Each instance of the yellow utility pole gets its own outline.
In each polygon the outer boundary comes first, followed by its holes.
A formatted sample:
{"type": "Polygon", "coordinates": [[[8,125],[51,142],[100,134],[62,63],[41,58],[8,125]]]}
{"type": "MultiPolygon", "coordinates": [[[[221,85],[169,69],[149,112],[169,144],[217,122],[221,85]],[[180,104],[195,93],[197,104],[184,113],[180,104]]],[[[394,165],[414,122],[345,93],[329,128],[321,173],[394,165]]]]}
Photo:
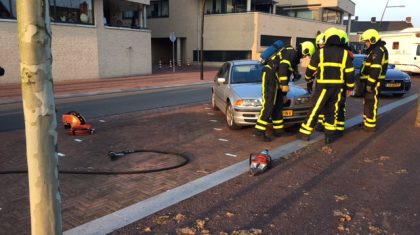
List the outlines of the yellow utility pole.
{"type": "Polygon", "coordinates": [[[57,138],[56,125],[57,127],[51,70],[52,61],[51,48],[51,33],[49,13],[49,0],[17,0],[17,17],[20,59],[20,74],[25,125],[27,160],[28,170],[31,225],[31,235],[51,235],[62,234],[61,207],[61,198],[59,193],[58,172],[57,138]]]}
{"type": "Polygon", "coordinates": [[[417,112],[415,124],[415,127],[420,128],[420,89],[419,91],[418,95],[419,94],[417,106],[417,112]]]}

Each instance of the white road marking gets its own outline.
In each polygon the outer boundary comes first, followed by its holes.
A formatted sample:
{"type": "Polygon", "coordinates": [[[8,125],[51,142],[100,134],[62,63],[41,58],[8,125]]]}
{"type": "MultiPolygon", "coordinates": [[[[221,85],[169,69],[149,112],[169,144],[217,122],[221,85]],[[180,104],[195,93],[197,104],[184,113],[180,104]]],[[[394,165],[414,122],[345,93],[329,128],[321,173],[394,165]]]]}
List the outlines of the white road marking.
{"type": "Polygon", "coordinates": [[[62,153],[60,153],[56,154],[60,157],[62,157],[66,156],[66,155],[62,153]]]}
{"type": "Polygon", "coordinates": [[[237,155],[228,153],[225,153],[226,156],[237,157],[237,155]]]}
{"type": "Polygon", "coordinates": [[[230,140],[219,138],[218,140],[220,141],[227,142],[230,140]]]}
{"type": "Polygon", "coordinates": [[[213,117],[214,113],[207,113],[208,115],[212,115],[213,117]]]}
{"type": "Polygon", "coordinates": [[[103,123],[107,121],[104,120],[99,120],[99,122],[103,123]]]}
{"type": "Polygon", "coordinates": [[[224,129],[218,128],[214,128],[214,130],[219,131],[223,130],[224,129]]]}
{"type": "Polygon", "coordinates": [[[218,120],[211,119],[210,121],[213,122],[218,122],[218,120]]]}
{"type": "Polygon", "coordinates": [[[74,139],[74,141],[78,142],[82,142],[84,140],[78,139],[74,139]]]}

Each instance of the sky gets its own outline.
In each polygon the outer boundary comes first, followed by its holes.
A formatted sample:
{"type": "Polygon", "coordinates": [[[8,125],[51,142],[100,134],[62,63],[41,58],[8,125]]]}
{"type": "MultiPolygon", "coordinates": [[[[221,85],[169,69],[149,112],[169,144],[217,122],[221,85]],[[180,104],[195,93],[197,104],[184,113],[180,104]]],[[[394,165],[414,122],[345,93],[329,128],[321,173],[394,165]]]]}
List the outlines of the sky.
{"type": "MultiPolygon", "coordinates": [[[[420,10],[420,0],[389,0],[383,19],[383,21],[404,21],[408,15],[412,17],[412,23],[414,27],[420,27],[420,16],[419,12],[420,10]],[[404,7],[388,7],[391,6],[400,6],[404,4],[404,7]]],[[[371,17],[376,17],[376,21],[380,21],[381,17],[386,5],[387,0],[352,0],[356,5],[355,12],[355,16],[359,16],[359,21],[367,21],[371,19],[371,17]]]]}

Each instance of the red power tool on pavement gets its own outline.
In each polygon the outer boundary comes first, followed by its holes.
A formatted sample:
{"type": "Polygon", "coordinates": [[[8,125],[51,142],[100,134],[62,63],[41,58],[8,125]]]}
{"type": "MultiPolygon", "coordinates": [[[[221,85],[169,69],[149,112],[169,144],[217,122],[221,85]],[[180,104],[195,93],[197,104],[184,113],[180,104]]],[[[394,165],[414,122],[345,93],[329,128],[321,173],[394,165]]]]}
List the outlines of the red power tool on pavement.
{"type": "Polygon", "coordinates": [[[260,174],[271,168],[272,162],[271,156],[269,155],[269,151],[266,149],[258,153],[254,153],[250,154],[249,160],[250,166],[250,173],[254,176],[258,174],[260,174]]]}
{"type": "Polygon", "coordinates": [[[69,111],[68,113],[64,114],[63,113],[62,119],[65,129],[67,129],[67,134],[70,135],[86,135],[93,134],[95,130],[96,129],[93,129],[91,124],[87,123],[86,123],[85,119],[80,113],[73,111],[69,111]]]}

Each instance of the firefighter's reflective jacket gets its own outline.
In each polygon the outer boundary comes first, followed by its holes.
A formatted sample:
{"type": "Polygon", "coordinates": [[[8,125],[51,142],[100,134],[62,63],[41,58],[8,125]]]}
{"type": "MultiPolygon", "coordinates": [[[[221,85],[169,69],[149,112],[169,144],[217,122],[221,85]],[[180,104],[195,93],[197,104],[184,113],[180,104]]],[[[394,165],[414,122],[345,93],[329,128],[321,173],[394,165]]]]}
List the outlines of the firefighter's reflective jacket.
{"type": "Polygon", "coordinates": [[[317,81],[318,86],[326,86],[326,87],[334,85],[342,86],[346,85],[349,90],[352,90],[354,87],[354,69],[350,53],[342,47],[336,46],[329,46],[320,49],[313,55],[309,64],[306,71],[305,78],[306,82],[312,82],[315,76],[317,81]]]}
{"type": "Polygon", "coordinates": [[[386,78],[385,77],[388,65],[388,52],[385,47],[385,42],[379,41],[372,45],[367,51],[368,55],[362,66],[360,79],[365,80],[373,87],[377,83],[375,82],[379,81],[386,78]]]}
{"type": "Polygon", "coordinates": [[[289,46],[285,46],[277,54],[280,60],[280,62],[278,70],[278,74],[279,84],[282,86],[286,86],[287,88],[290,79],[290,75],[296,70],[297,70],[297,64],[299,63],[298,58],[297,52],[293,47],[289,46]]]}

